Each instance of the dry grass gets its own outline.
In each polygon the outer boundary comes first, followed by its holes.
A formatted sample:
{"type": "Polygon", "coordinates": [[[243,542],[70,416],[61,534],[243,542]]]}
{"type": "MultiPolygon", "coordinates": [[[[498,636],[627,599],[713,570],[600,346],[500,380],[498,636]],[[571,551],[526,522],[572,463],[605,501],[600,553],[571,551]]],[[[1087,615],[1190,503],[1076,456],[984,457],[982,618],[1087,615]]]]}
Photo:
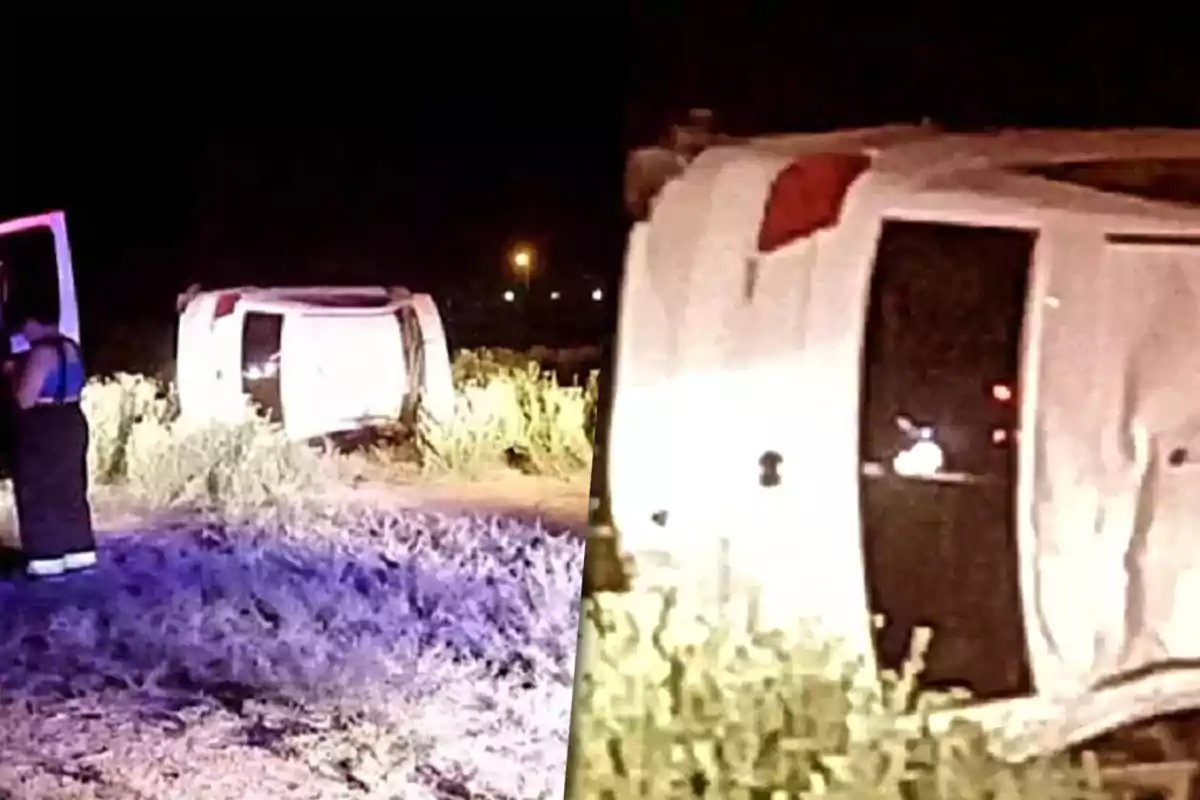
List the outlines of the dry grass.
{"type": "Polygon", "coordinates": [[[357,798],[458,797],[530,798],[559,796],[566,755],[582,561],[580,542],[524,523],[491,517],[358,510],[312,517],[304,528],[260,530],[188,523],[173,530],[103,536],[104,565],[97,573],[50,584],[1,583],[0,678],[0,798],[357,798]]]}

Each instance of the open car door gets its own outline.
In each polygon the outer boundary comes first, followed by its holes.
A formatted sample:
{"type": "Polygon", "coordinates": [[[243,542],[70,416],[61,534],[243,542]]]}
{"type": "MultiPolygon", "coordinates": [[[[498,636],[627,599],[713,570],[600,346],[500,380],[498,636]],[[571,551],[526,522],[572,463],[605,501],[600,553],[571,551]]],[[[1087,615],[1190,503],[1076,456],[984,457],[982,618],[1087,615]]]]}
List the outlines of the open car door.
{"type": "MultiPolygon", "coordinates": [[[[28,350],[29,343],[11,328],[11,320],[25,308],[56,309],[61,333],[80,342],[79,320],[71,255],[64,212],[53,212],[0,222],[0,359],[7,360],[28,350]]],[[[12,443],[12,394],[7,379],[0,378],[0,464],[7,470],[12,443]]]]}
{"type": "Polygon", "coordinates": [[[79,321],[72,261],[64,211],[56,211],[0,222],[0,297],[3,301],[3,318],[0,322],[5,328],[10,352],[17,355],[30,347],[22,337],[9,329],[9,319],[18,308],[34,305],[40,308],[57,308],[61,333],[80,342],[79,321]]]}

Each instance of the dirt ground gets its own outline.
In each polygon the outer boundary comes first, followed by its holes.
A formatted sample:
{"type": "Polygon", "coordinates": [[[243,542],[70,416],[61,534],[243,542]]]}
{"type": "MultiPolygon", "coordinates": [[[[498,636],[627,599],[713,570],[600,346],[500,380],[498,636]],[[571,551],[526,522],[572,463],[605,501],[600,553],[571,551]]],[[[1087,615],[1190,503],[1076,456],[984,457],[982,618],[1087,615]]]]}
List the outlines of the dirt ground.
{"type": "MultiPolygon", "coordinates": [[[[587,531],[589,482],[586,474],[565,479],[524,475],[515,471],[506,471],[476,480],[452,479],[426,479],[415,475],[404,481],[366,481],[329,490],[330,503],[360,505],[380,509],[410,510],[451,514],[479,514],[505,516],[530,522],[539,521],[548,528],[567,530],[583,536],[587,531]]],[[[137,508],[121,497],[98,495],[93,502],[93,514],[98,531],[124,531],[148,528],[165,519],[187,514],[159,514],[137,508]]],[[[0,514],[0,544],[16,542],[8,514],[0,514]]]]}
{"type": "Polygon", "coordinates": [[[587,528],[589,483],[587,474],[566,479],[531,476],[511,471],[472,481],[457,479],[415,480],[408,484],[368,482],[341,490],[344,499],[369,503],[377,507],[392,507],[444,513],[469,513],[492,514],[532,521],[541,520],[545,525],[585,533],[587,528]]]}

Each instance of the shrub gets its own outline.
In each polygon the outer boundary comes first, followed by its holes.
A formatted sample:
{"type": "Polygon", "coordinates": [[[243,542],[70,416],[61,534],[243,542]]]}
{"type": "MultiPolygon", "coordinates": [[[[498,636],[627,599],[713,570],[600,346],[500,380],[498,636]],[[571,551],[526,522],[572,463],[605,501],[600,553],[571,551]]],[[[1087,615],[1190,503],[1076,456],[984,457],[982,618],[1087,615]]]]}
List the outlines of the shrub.
{"type": "Polygon", "coordinates": [[[592,444],[589,419],[593,419],[597,381],[591,379],[586,387],[563,386],[536,362],[510,350],[463,350],[454,358],[453,371],[458,397],[453,418],[434,422],[428,415],[419,415],[417,442],[423,469],[435,472],[455,472],[475,476],[507,462],[535,474],[567,475],[580,472],[590,467],[592,444]]]}
{"type": "MultiPolygon", "coordinates": [[[[88,470],[94,487],[120,486],[141,502],[160,508],[187,507],[241,514],[279,507],[337,477],[349,462],[287,439],[279,428],[247,408],[245,417],[234,422],[185,427],[178,418],[178,404],[173,388],[147,376],[124,374],[90,381],[83,394],[83,406],[92,428],[88,470]]],[[[590,465],[598,382],[593,374],[586,386],[564,386],[527,356],[513,351],[480,349],[459,352],[453,365],[458,401],[452,418],[435,422],[420,412],[413,442],[401,439],[376,448],[358,463],[360,473],[394,467],[397,456],[414,457],[426,473],[452,473],[477,477],[496,467],[511,465],[533,474],[564,476],[581,473],[590,465]]]]}
{"type": "Polygon", "coordinates": [[[962,697],[918,692],[914,689],[928,635],[917,636],[909,666],[902,675],[884,674],[880,682],[863,683],[861,670],[837,655],[837,648],[774,633],[735,631],[716,624],[692,636],[687,624],[693,617],[674,591],[661,594],[600,595],[584,604],[568,784],[570,798],[698,797],[763,798],[785,797],[882,798],[973,798],[1038,799],[1095,797],[1083,775],[1063,758],[1010,764],[990,754],[988,737],[979,727],[963,723],[936,737],[927,725],[908,722],[962,697]]]}
{"type": "Polygon", "coordinates": [[[304,443],[289,441],[276,426],[247,409],[246,419],[238,423],[212,424],[188,428],[176,420],[166,425],[144,422],[134,425],[128,448],[126,476],[131,490],[137,498],[155,508],[185,507],[200,510],[211,510],[240,518],[258,511],[284,505],[310,491],[330,484],[337,477],[337,461],[304,443]]]}
{"type": "Polygon", "coordinates": [[[587,441],[594,444],[599,410],[599,381],[600,375],[599,371],[593,371],[589,374],[585,389],[585,434],[587,441]]]}
{"type": "Polygon", "coordinates": [[[150,507],[162,509],[185,507],[196,510],[209,510],[238,516],[285,504],[334,478],[339,467],[337,460],[302,443],[289,441],[279,428],[247,406],[244,418],[234,422],[186,426],[180,419],[173,389],[145,376],[119,374],[112,378],[89,381],[81,401],[90,426],[89,471],[94,486],[119,486],[150,507]]]}
{"type": "Polygon", "coordinates": [[[530,354],[506,348],[478,348],[459,350],[454,356],[452,366],[452,375],[455,386],[460,387],[487,382],[493,379],[507,377],[514,371],[524,372],[533,363],[537,363],[530,354]]]}
{"type": "Polygon", "coordinates": [[[177,405],[173,393],[159,382],[145,376],[118,372],[114,377],[89,380],[82,394],[81,404],[90,426],[90,443],[88,455],[89,476],[93,485],[109,485],[123,482],[126,476],[126,457],[130,438],[136,425],[165,427],[177,414],[177,405]]]}

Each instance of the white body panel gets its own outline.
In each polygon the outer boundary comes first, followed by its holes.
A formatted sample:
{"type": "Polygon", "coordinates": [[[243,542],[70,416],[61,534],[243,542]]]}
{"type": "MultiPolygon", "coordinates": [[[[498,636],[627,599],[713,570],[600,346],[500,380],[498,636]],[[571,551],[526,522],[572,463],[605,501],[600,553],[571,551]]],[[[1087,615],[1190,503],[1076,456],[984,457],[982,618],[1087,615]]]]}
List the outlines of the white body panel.
{"type": "Polygon", "coordinates": [[[193,421],[242,419],[246,405],[244,373],[268,370],[278,377],[279,405],[287,435],[300,439],[353,430],[372,424],[397,420],[411,392],[421,388],[424,404],[436,413],[453,398],[446,338],[431,297],[402,293],[394,296],[380,287],[315,287],[268,289],[250,287],[200,293],[190,298],[180,313],[177,372],[182,415],[193,421]],[[247,364],[242,353],[246,320],[249,313],[278,315],[282,323],[278,350],[270,364],[247,364]],[[406,343],[396,316],[403,308],[412,308],[419,318],[423,361],[419,387],[413,385],[406,343]],[[222,295],[237,295],[231,309],[217,317],[222,295]]]}
{"type": "Polygon", "coordinates": [[[365,425],[399,419],[409,386],[406,370],[404,344],[393,315],[331,316],[308,314],[292,314],[284,317],[281,377],[287,428],[298,436],[315,436],[325,432],[352,430],[365,425]]]}
{"type": "Polygon", "coordinates": [[[1022,229],[1037,233],[1024,330],[1017,522],[1021,594],[1036,697],[985,706],[982,714],[1020,712],[1023,748],[1054,749],[1112,726],[1200,702],[1200,669],[1178,665],[1200,663],[1200,630],[1193,618],[1200,601],[1200,466],[1165,467],[1167,455],[1181,447],[1200,453],[1200,209],[1115,195],[1006,171],[1005,165],[1100,159],[1200,158],[1200,132],[1152,131],[1017,133],[953,137],[917,129],[904,136],[889,132],[848,194],[837,225],[763,255],[755,240],[772,180],[794,157],[811,152],[861,152],[864,135],[767,138],[707,151],[657,196],[649,221],[637,225],[630,236],[618,332],[608,475],[614,523],[628,552],[670,551],[695,583],[716,579],[720,560],[736,581],[761,586],[769,621],[787,628],[807,620],[872,659],[860,516],[859,412],[866,303],[883,220],[931,221],[1022,229]],[[763,489],[756,462],[768,450],[783,454],[781,486],[763,489]],[[1113,235],[1195,237],[1180,244],[1113,244],[1113,235]],[[757,287],[748,301],[743,288],[749,259],[757,259],[757,287]]]}

